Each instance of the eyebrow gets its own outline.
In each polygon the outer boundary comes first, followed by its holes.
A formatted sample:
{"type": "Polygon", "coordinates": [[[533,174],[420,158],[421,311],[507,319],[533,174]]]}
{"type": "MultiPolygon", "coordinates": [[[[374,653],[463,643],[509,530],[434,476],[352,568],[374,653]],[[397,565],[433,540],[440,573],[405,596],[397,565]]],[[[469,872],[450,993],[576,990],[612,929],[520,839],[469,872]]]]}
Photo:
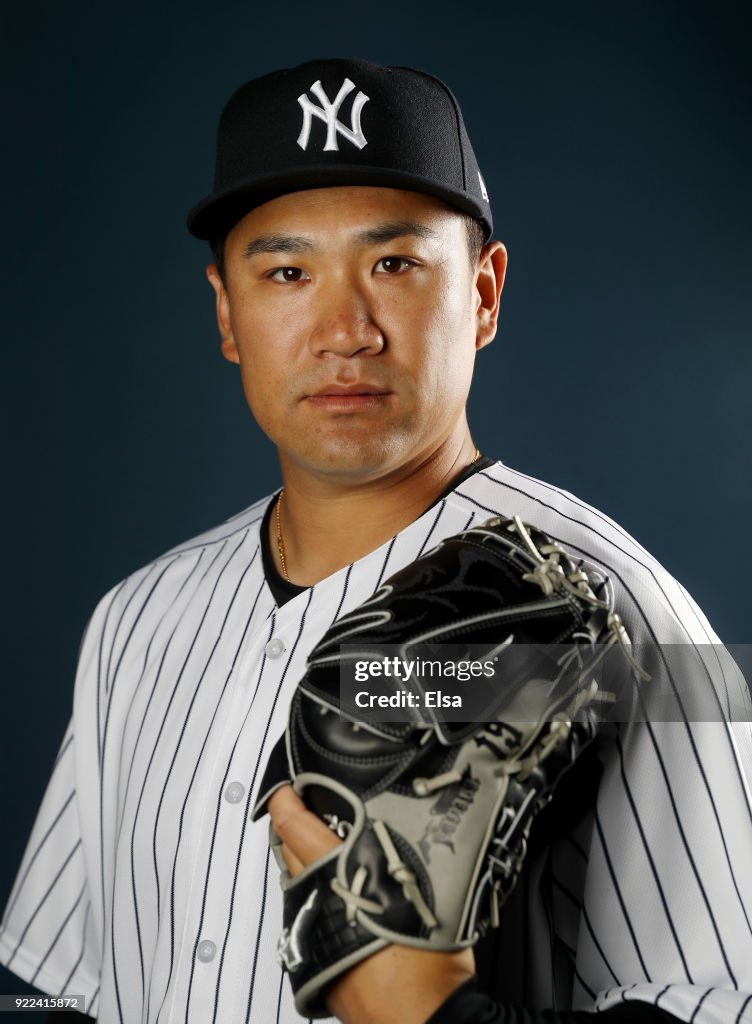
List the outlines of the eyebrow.
{"type": "Polygon", "coordinates": [[[244,248],[242,254],[245,259],[261,253],[300,253],[314,249],[313,243],[308,239],[302,236],[276,234],[272,235],[260,236],[247,244],[244,248]]]}
{"type": "Polygon", "coordinates": [[[407,236],[415,236],[420,238],[431,239],[437,237],[437,233],[426,225],[412,220],[396,220],[389,221],[360,233],[357,237],[358,241],[365,244],[378,244],[407,236]]]}
{"type": "MultiPolygon", "coordinates": [[[[394,240],[401,237],[412,236],[428,239],[437,238],[437,232],[420,222],[409,220],[388,221],[359,233],[355,238],[356,242],[365,245],[375,245],[394,240]]],[[[313,250],[315,246],[311,240],[304,236],[281,234],[273,234],[256,237],[243,248],[242,256],[247,259],[257,254],[270,253],[295,254],[313,250]]]]}

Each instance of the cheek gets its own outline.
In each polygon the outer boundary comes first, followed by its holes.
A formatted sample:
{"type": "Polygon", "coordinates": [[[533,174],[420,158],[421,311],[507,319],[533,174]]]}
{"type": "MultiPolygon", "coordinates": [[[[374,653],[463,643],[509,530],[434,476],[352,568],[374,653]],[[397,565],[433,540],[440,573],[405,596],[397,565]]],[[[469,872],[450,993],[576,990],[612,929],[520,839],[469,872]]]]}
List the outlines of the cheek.
{"type": "Polygon", "coordinates": [[[421,387],[434,394],[448,394],[465,391],[468,386],[474,363],[475,345],[475,324],[474,313],[467,296],[447,282],[442,290],[422,307],[419,327],[412,336],[415,342],[420,338],[420,359],[423,369],[421,387]]]}
{"type": "Polygon", "coordinates": [[[254,418],[261,429],[267,434],[273,420],[273,407],[268,400],[268,396],[274,393],[274,387],[267,383],[262,368],[257,368],[249,359],[241,360],[240,368],[243,390],[247,404],[254,418]]]}
{"type": "Polygon", "coordinates": [[[270,426],[274,419],[275,407],[279,405],[279,398],[282,385],[275,355],[275,339],[266,335],[263,331],[256,331],[253,324],[246,323],[240,329],[241,333],[237,333],[240,375],[243,391],[248,405],[259,426],[265,430],[270,426]]]}
{"type": "Polygon", "coordinates": [[[245,390],[258,394],[263,399],[265,395],[272,395],[280,380],[289,378],[292,365],[292,352],[295,329],[288,312],[280,310],[267,311],[261,302],[248,302],[233,318],[233,330],[239,354],[241,374],[245,390]]]}

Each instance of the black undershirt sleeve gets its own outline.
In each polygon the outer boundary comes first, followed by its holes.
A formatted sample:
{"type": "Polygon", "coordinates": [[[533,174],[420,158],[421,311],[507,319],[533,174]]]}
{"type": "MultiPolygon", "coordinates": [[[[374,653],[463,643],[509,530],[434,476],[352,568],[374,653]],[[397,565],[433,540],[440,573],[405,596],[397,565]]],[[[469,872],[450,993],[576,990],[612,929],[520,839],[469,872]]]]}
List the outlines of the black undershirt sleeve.
{"type": "Polygon", "coordinates": [[[681,1024],[676,1017],[649,1003],[633,1000],[621,1003],[601,1012],[540,1010],[532,1011],[523,1008],[506,1006],[493,1001],[489,996],[478,990],[477,979],[473,978],[458,988],[429,1019],[425,1024],[681,1024]]]}

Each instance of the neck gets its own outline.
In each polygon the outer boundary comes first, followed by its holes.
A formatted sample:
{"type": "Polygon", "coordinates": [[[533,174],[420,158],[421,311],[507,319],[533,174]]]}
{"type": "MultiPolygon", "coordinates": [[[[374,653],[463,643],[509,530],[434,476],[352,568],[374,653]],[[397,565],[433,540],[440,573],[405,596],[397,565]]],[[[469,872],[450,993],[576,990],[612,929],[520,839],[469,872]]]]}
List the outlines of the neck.
{"type": "Polygon", "coordinates": [[[284,498],[270,524],[270,544],[278,571],[283,572],[278,542],[277,521],[282,532],[286,577],[293,583],[308,587],[373,551],[418,518],[477,456],[477,450],[468,433],[458,445],[446,444],[430,454],[379,478],[360,482],[343,482],[300,472],[281,455],[284,485],[284,498]]]}

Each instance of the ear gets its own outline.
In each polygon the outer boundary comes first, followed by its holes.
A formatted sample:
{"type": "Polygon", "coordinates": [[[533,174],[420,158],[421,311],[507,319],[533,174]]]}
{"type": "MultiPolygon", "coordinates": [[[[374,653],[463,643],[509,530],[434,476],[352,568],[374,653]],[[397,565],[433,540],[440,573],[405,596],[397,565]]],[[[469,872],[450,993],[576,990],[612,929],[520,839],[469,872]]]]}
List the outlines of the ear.
{"type": "Polygon", "coordinates": [[[491,241],[482,248],[475,277],[476,301],[476,351],[490,343],[496,335],[500,300],[505,278],[507,263],[507,251],[500,241],[491,241]]]}
{"type": "Polygon", "coordinates": [[[218,327],[221,339],[221,350],[223,355],[228,361],[239,364],[239,356],[232,328],[229,300],[225,285],[215,263],[211,263],[206,268],[206,275],[215,292],[216,298],[216,311],[218,327]]]}

